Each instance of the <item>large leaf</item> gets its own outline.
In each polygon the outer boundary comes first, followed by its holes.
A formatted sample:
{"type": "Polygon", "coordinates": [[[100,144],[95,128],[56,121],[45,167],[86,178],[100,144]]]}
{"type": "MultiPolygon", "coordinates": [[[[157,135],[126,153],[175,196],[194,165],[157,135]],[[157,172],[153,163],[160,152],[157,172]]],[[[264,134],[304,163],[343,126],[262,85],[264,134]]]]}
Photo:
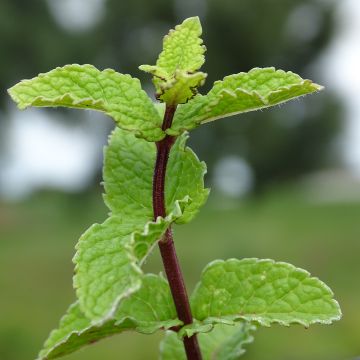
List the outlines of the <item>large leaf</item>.
{"type": "Polygon", "coordinates": [[[289,325],[293,323],[301,324],[307,327],[311,324],[318,323],[329,324],[335,320],[340,320],[341,312],[338,303],[333,298],[333,294],[329,287],[315,277],[311,277],[308,272],[286,263],[269,260],[247,259],[239,260],[232,259],[225,261],[215,261],[206,267],[191,299],[193,314],[195,318],[206,323],[212,323],[242,319],[248,321],[254,321],[266,327],[273,323],[278,323],[282,325],[289,325]]]}
{"type": "Polygon", "coordinates": [[[162,120],[149,97],[142,89],[139,80],[128,75],[121,74],[109,69],[100,71],[91,65],[82,65],[74,64],[60,67],[29,80],[24,80],[9,89],[9,93],[21,110],[29,106],[46,107],[56,107],[61,106],[65,107],[89,109],[100,111],[112,117],[121,128],[135,132],[138,137],[142,137],[150,141],[156,141],[163,138],[164,134],[161,128],[162,120]]]}
{"type": "MultiPolygon", "coordinates": [[[[199,342],[203,358],[203,360],[238,360],[246,351],[243,346],[253,341],[253,338],[250,331],[255,329],[252,325],[245,323],[240,323],[235,326],[223,325],[216,325],[212,331],[198,334],[199,342]]],[[[183,344],[177,335],[177,334],[172,331],[168,331],[160,346],[160,360],[186,360],[186,356],[183,344]]]]}
{"type": "Polygon", "coordinates": [[[108,336],[128,330],[135,330],[139,332],[148,334],[160,329],[167,329],[173,326],[181,325],[181,323],[177,318],[175,309],[167,282],[162,277],[149,274],[143,277],[141,288],[123,301],[113,318],[99,323],[92,324],[90,320],[85,317],[81,311],[78,303],[73,304],[69,309],[67,313],[61,320],[58,328],[52,331],[43,348],[39,355],[38,360],[52,359],[69,354],[84,346],[92,343],[108,336]]]}
{"type": "Polygon", "coordinates": [[[171,129],[168,129],[167,134],[176,135],[186,130],[192,129],[204,123],[237,114],[261,109],[285,102],[294,98],[308,94],[322,89],[322,87],[291,72],[286,72],[269,67],[271,68],[257,68],[253,69],[247,73],[241,73],[225,77],[222,81],[216,81],[213,87],[206,96],[198,95],[186,104],[179,106],[174,119],[171,129]]]}
{"type": "Polygon", "coordinates": [[[163,44],[163,50],[159,56],[155,66],[147,65],[140,66],[141,70],[148,72],[154,75],[153,81],[156,89],[156,95],[158,99],[169,104],[175,104],[184,103],[195,95],[197,91],[196,89],[203,84],[207,74],[196,71],[201,67],[205,60],[204,56],[205,48],[202,44],[201,36],[202,32],[200,21],[198,17],[193,17],[185,20],[182,24],[178,25],[165,36],[163,44]]]}

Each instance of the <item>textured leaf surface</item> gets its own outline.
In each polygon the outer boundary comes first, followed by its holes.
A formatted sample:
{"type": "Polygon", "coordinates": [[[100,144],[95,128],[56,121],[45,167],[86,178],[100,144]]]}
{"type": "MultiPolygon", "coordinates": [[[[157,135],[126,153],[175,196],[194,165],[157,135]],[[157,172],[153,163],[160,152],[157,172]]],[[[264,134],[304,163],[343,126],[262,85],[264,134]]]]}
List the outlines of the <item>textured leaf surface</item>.
{"type": "Polygon", "coordinates": [[[246,73],[241,73],[225,77],[222,81],[216,81],[213,87],[206,96],[198,95],[186,104],[179,106],[174,119],[172,127],[167,132],[175,136],[185,130],[190,130],[201,124],[221,118],[249,111],[257,110],[279,104],[297,97],[305,95],[322,89],[322,87],[291,72],[286,72],[272,68],[256,68],[246,73]]]}
{"type": "Polygon", "coordinates": [[[173,78],[166,82],[159,83],[160,91],[156,95],[158,99],[166,103],[171,105],[184,103],[195,96],[197,93],[197,88],[203,85],[207,76],[208,75],[202,72],[189,73],[182,71],[176,71],[173,78]]]}
{"type": "Polygon", "coordinates": [[[111,317],[121,300],[138,289],[140,285],[142,273],[140,268],[144,260],[170,224],[174,221],[183,222],[190,221],[207,198],[208,190],[204,189],[203,176],[206,170],[205,164],[199,161],[193,152],[184,146],[188,135],[182,135],[174,145],[174,151],[170,154],[165,191],[167,214],[165,219],[159,218],[153,223],[152,194],[153,168],[155,163],[156,151],[155,144],[148,142],[120,129],[115,129],[110,138],[108,146],[105,151],[104,177],[105,201],[112,212],[112,216],[102,224],[95,224],[82,236],[77,246],[77,253],[74,259],[76,266],[76,273],[74,277],[74,283],[82,310],[86,316],[97,321],[105,317],[111,317]]]}
{"type": "Polygon", "coordinates": [[[159,329],[165,329],[182,324],[177,318],[167,281],[160,276],[150,275],[143,277],[141,289],[133,294],[122,302],[113,319],[91,325],[91,321],[84,316],[80,309],[78,303],[73,304],[69,309],[66,315],[62,318],[58,329],[52,331],[43,348],[38,357],[39,360],[52,359],[69,354],[88,344],[101,339],[126,330],[134,330],[144,333],[151,333],[159,329]]]}
{"type": "Polygon", "coordinates": [[[332,291],[322,282],[318,278],[310,277],[309,273],[290,264],[269,260],[247,259],[239,260],[232,259],[225,261],[216,261],[208,265],[203,272],[200,282],[194,292],[191,301],[194,318],[209,323],[223,320],[222,319],[235,321],[239,319],[256,322],[265,326],[275,323],[286,325],[297,323],[306,326],[315,323],[329,324],[333,321],[340,319],[341,313],[338,303],[334,300],[332,291]]]}
{"type": "MultiPolygon", "coordinates": [[[[250,332],[255,328],[249,324],[241,323],[236,326],[222,325],[218,325],[211,331],[206,333],[202,333],[198,335],[200,346],[204,360],[238,360],[245,352],[244,346],[254,340],[250,332]]],[[[179,338],[175,332],[168,331],[160,346],[161,360],[186,360],[186,357],[182,341],[179,338]]]]}
{"type": "Polygon", "coordinates": [[[80,65],[75,64],[60,67],[29,80],[23,80],[8,91],[21,110],[29,106],[46,107],[58,107],[58,106],[90,109],[103,112],[112,117],[121,128],[135,132],[137,136],[145,138],[150,141],[157,141],[165,136],[161,128],[162,120],[149,97],[142,89],[139,80],[128,75],[121,74],[109,69],[100,71],[91,65],[80,65]]]}
{"type": "Polygon", "coordinates": [[[192,17],[183,21],[183,23],[176,26],[174,30],[170,30],[169,34],[164,37],[163,46],[163,50],[160,54],[155,66],[144,65],[140,67],[145,71],[151,72],[158,77],[169,77],[173,76],[176,70],[183,70],[187,72],[194,72],[202,66],[205,60],[204,53],[206,49],[202,44],[203,42],[201,38],[202,30],[200,21],[198,17],[192,17]]]}
{"type": "Polygon", "coordinates": [[[205,48],[202,44],[201,36],[202,32],[200,21],[198,17],[193,17],[185,20],[182,24],[178,25],[165,36],[163,44],[163,50],[160,55],[155,66],[147,65],[140,66],[141,70],[148,72],[154,75],[153,81],[156,89],[156,98],[169,104],[177,104],[184,103],[190,99],[198,92],[195,90],[205,82],[206,74],[196,71],[201,67],[205,60],[204,56],[205,48]]]}
{"type": "Polygon", "coordinates": [[[77,245],[77,252],[74,258],[76,266],[75,270],[74,283],[81,308],[85,316],[96,321],[105,318],[111,318],[121,300],[139,289],[141,282],[142,273],[140,265],[153,246],[161,237],[169,225],[169,221],[159,218],[156,223],[149,221],[145,218],[135,217],[129,218],[116,216],[112,216],[102,224],[95,224],[86,231],[80,239],[77,245]]]}
{"type": "Polygon", "coordinates": [[[153,216],[152,201],[152,182],[154,167],[156,156],[156,147],[154,143],[150,143],[142,139],[139,139],[129,132],[125,132],[120,129],[115,129],[109,139],[109,145],[105,148],[104,155],[104,166],[103,173],[105,193],[104,198],[106,204],[113,214],[117,214],[131,218],[133,216],[139,216],[151,220],[153,216]]]}
{"type": "Polygon", "coordinates": [[[188,147],[186,147],[186,142],[188,138],[188,134],[182,134],[177,140],[172,149],[170,154],[165,183],[166,183],[165,195],[166,201],[166,208],[170,211],[175,211],[176,199],[182,199],[189,196],[191,201],[184,209],[182,216],[175,221],[178,223],[186,223],[192,220],[199,210],[202,205],[206,202],[209,194],[209,189],[204,189],[204,176],[206,172],[206,165],[204,162],[200,162],[195,153],[188,147]]]}
{"type": "MultiPolygon", "coordinates": [[[[155,144],[149,143],[141,139],[136,138],[130,133],[115,129],[109,140],[109,146],[105,149],[104,172],[105,202],[113,214],[123,214],[130,217],[134,215],[152,218],[153,214],[152,203],[152,190],[153,172],[156,156],[156,149],[155,144]]],[[[165,200],[168,215],[174,214],[179,224],[190,221],[207,199],[209,190],[204,188],[204,182],[203,178],[206,172],[206,164],[200,161],[191,149],[185,145],[188,138],[188,134],[184,134],[176,140],[169,157],[166,177],[165,200]],[[183,214],[179,210],[179,201],[189,198],[189,203],[183,202],[183,214]]]]}
{"type": "Polygon", "coordinates": [[[163,46],[163,50],[159,56],[156,65],[165,70],[168,74],[172,74],[177,70],[184,70],[189,72],[193,72],[199,69],[203,64],[205,60],[204,56],[205,48],[202,44],[203,42],[200,37],[202,33],[202,29],[199,17],[192,17],[184,20],[182,24],[176,26],[174,30],[170,30],[169,34],[164,39],[163,46]]]}

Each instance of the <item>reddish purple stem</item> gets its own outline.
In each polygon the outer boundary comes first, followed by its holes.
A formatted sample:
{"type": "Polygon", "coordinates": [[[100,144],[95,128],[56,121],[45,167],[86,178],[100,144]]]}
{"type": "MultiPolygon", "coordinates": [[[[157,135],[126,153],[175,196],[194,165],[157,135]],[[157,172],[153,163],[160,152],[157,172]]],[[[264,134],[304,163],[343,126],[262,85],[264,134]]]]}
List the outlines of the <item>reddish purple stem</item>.
{"type": "MultiPolygon", "coordinates": [[[[168,280],[178,317],[185,325],[190,324],[193,322],[189,301],[184,281],[179,262],[177,257],[171,229],[170,227],[164,235],[159,244],[160,251],[166,275],[168,280]]],[[[165,194],[165,178],[167,165],[171,148],[175,141],[175,137],[167,135],[164,139],[156,143],[157,149],[157,155],[154,172],[153,181],[153,210],[155,221],[158,216],[166,217],[165,194]]],[[[184,344],[186,355],[188,360],[201,360],[202,358],[196,334],[190,337],[184,337],[184,344]]],[[[176,106],[166,106],[162,129],[165,130],[170,127],[176,110],[176,106]]]]}

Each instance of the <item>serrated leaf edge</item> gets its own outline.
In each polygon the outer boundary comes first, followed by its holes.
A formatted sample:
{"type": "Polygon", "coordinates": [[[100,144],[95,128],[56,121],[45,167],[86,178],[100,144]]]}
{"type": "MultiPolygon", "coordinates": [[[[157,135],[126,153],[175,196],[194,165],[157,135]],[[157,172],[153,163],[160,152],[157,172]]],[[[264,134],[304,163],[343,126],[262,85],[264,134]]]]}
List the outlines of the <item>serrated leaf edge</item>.
{"type": "MultiPolygon", "coordinates": [[[[189,196],[185,196],[182,200],[176,200],[174,203],[174,207],[172,212],[164,218],[159,216],[155,222],[151,220],[145,223],[143,231],[134,231],[131,233],[129,243],[124,244],[123,248],[129,258],[129,264],[139,275],[138,281],[134,281],[133,285],[128,288],[120,294],[116,298],[106,314],[99,319],[92,320],[92,323],[97,324],[101,324],[101,321],[105,322],[113,318],[122,300],[128,297],[141,288],[141,277],[143,274],[141,267],[144,263],[151,252],[160,240],[162,235],[163,235],[168,227],[178,218],[182,216],[185,206],[191,202],[191,198],[189,196]],[[150,234],[150,230],[153,225],[158,225],[162,223],[167,224],[158,240],[153,243],[148,249],[147,254],[140,260],[135,256],[136,240],[137,236],[146,236],[150,234]]],[[[74,246],[77,251],[73,258],[73,262],[75,265],[75,274],[73,278],[73,285],[76,290],[77,296],[79,299],[80,297],[78,292],[81,287],[78,286],[77,274],[78,266],[77,261],[79,242],[74,246]]],[[[88,230],[89,232],[92,227],[97,226],[97,224],[93,224],[88,230]]]]}
{"type": "MultiPolygon", "coordinates": [[[[44,356],[37,355],[39,356],[35,360],[47,360],[49,356],[54,351],[59,347],[64,344],[68,342],[71,337],[76,336],[80,336],[89,330],[93,328],[104,326],[108,322],[114,322],[114,327],[118,326],[127,321],[133,322],[136,325],[132,328],[119,331],[119,333],[127,331],[135,331],[139,333],[148,335],[156,332],[159,330],[167,330],[173,327],[179,326],[183,325],[181,321],[177,319],[166,321],[166,325],[164,325],[165,321],[157,327],[152,326],[146,327],[140,322],[133,317],[126,316],[124,318],[117,320],[113,318],[107,319],[106,321],[102,320],[100,322],[94,323],[87,327],[79,331],[73,331],[68,334],[65,338],[48,350],[44,356]]],[[[105,337],[111,337],[117,334],[111,334],[105,337]]],[[[73,306],[77,303],[75,303],[71,306],[73,306]]],[[[59,320],[65,317],[65,315],[59,320]]],[[[50,337],[52,332],[51,332],[49,336],[50,337]]]]}
{"type": "MultiPolygon", "coordinates": [[[[195,322],[192,324],[183,326],[177,334],[178,339],[182,341],[185,336],[190,337],[196,334],[203,334],[208,333],[214,330],[215,326],[218,325],[239,326],[239,322],[217,321],[219,322],[209,324],[199,325],[200,324],[195,322]]],[[[246,322],[242,322],[249,327],[246,330],[248,337],[242,341],[242,345],[246,345],[250,344],[254,341],[254,337],[251,333],[257,330],[257,327],[253,324],[246,322]]],[[[160,359],[162,359],[162,354],[164,350],[165,343],[164,340],[169,334],[173,332],[172,330],[167,330],[162,340],[161,340],[159,348],[160,352],[160,359]]],[[[247,350],[243,349],[244,353],[247,350]]]]}
{"type": "MultiPolygon", "coordinates": [[[[332,298],[331,300],[332,304],[337,308],[338,315],[330,317],[328,320],[323,320],[315,319],[307,322],[299,320],[285,321],[278,320],[264,321],[257,315],[227,315],[220,318],[218,317],[209,317],[201,321],[202,324],[220,323],[224,323],[224,321],[228,324],[234,323],[241,321],[255,322],[255,323],[265,327],[269,327],[273,324],[277,324],[288,327],[293,324],[303,325],[306,328],[314,324],[321,324],[328,325],[341,319],[342,315],[340,305],[336,299],[332,298]]],[[[210,267],[214,265],[224,263],[228,261],[234,261],[239,262],[248,260],[257,262],[255,263],[269,262],[273,264],[285,265],[294,270],[302,272],[310,278],[317,280],[329,293],[329,295],[334,296],[332,289],[325,283],[318,278],[313,276],[306,270],[297,267],[292,264],[286,262],[276,261],[272,259],[244,258],[240,260],[235,258],[231,258],[226,260],[222,260],[218,259],[211,262],[206,265],[201,274],[200,280],[193,291],[193,295],[201,285],[201,278],[210,267]]],[[[195,318],[197,314],[193,314],[195,318]]]]}
{"type": "MultiPolygon", "coordinates": [[[[140,137],[146,139],[148,139],[148,136],[144,136],[144,132],[140,129],[125,125],[114,118],[111,111],[106,109],[106,102],[100,99],[99,100],[95,100],[90,97],[77,100],[69,93],[56,97],[51,99],[41,95],[34,98],[30,103],[25,105],[23,102],[13,89],[20,84],[26,84],[32,82],[38,78],[42,78],[51,75],[57,71],[70,69],[75,66],[84,67],[88,67],[101,73],[107,73],[112,74],[117,73],[115,70],[110,68],[105,68],[103,71],[90,64],[83,64],[73,63],[61,67],[59,66],[45,73],[39,73],[37,76],[30,79],[26,79],[22,80],[7,90],[7,92],[20,110],[24,110],[36,104],[37,102],[44,103],[43,105],[36,105],[36,107],[50,107],[50,105],[63,100],[69,100],[69,102],[63,105],[51,106],[52,107],[65,107],[79,109],[84,109],[83,104],[91,110],[100,112],[110,117],[116,124],[120,128],[126,131],[130,131],[134,133],[136,137],[140,137]],[[101,104],[103,108],[100,107],[101,104]]],[[[162,131],[160,126],[157,132],[162,132],[149,140],[150,142],[159,141],[166,136],[162,131]]],[[[138,82],[142,91],[140,80],[128,74],[119,74],[138,82]]]]}
{"type": "MultiPolygon", "coordinates": [[[[22,80],[7,90],[10,96],[14,101],[19,109],[23,110],[31,106],[38,101],[47,101],[53,103],[59,100],[67,98],[71,100],[71,104],[67,106],[77,105],[89,100],[89,104],[105,104],[102,100],[95,101],[90,97],[79,100],[75,100],[69,92],[61,96],[59,96],[53,99],[48,98],[41,95],[35,97],[33,101],[26,105],[22,105],[23,101],[19,98],[14,90],[14,88],[21,84],[25,84],[30,83],[38,78],[43,78],[50,75],[60,70],[66,70],[70,69],[75,66],[84,67],[88,67],[92,69],[100,72],[111,73],[115,73],[115,70],[108,68],[101,70],[90,64],[82,64],[75,63],[69,64],[63,66],[59,66],[45,73],[40,73],[36,76],[32,78],[22,80]]],[[[132,77],[128,74],[121,74],[125,76],[132,77]]],[[[99,109],[97,110],[104,112],[103,110],[99,109]]],[[[63,107],[60,104],[59,107],[63,107]]]]}
{"type": "MultiPolygon", "coordinates": [[[[185,131],[180,139],[179,151],[185,154],[188,153],[195,158],[198,163],[200,164],[202,172],[201,175],[203,180],[207,172],[207,166],[205,162],[200,160],[195,152],[188,146],[186,144],[190,136],[189,132],[185,131]]],[[[193,200],[188,194],[179,202],[177,199],[174,203],[176,208],[179,208],[174,212],[178,214],[180,210],[182,215],[178,215],[174,221],[177,224],[185,224],[189,221],[182,221],[182,217],[186,209],[185,207],[183,212],[181,209],[181,206],[178,206],[182,203],[189,205],[193,200]]],[[[203,187],[203,198],[201,203],[200,203],[198,208],[193,216],[196,214],[205,203],[210,193],[211,189],[203,187]]]]}
{"type": "MultiPolygon", "coordinates": [[[[257,90],[249,91],[245,90],[239,87],[233,90],[227,89],[220,90],[213,100],[207,106],[208,109],[218,104],[224,96],[223,94],[226,94],[237,99],[237,92],[252,96],[256,96],[265,106],[258,106],[244,110],[228,113],[213,117],[208,118],[204,120],[202,119],[193,122],[190,126],[185,126],[187,127],[182,129],[180,125],[178,131],[170,128],[165,131],[168,135],[176,136],[187,130],[191,130],[202,124],[233,116],[236,115],[258,110],[263,110],[270,107],[288,102],[305,96],[311,93],[318,92],[324,89],[324,86],[315,83],[308,79],[302,79],[301,83],[280,87],[276,90],[271,91],[266,97],[262,96],[257,90]],[[293,98],[284,100],[274,104],[269,104],[269,98],[275,94],[280,93],[285,90],[290,90],[294,88],[302,86],[306,84],[314,86],[314,91],[301,95],[295,96],[293,98]]],[[[260,70],[271,70],[275,72],[280,72],[286,74],[298,76],[301,80],[301,77],[292,71],[286,71],[272,67],[266,67],[264,68],[256,67],[247,72],[241,72],[234,75],[247,75],[260,70]]],[[[217,84],[222,82],[233,75],[228,75],[221,80],[214,81],[213,87],[217,84]]],[[[197,95],[201,97],[205,97],[208,95],[197,95]]],[[[186,104],[188,104],[195,98],[193,98],[186,104]]]]}
{"type": "Polygon", "coordinates": [[[178,31],[181,31],[182,27],[186,25],[187,23],[192,22],[194,26],[195,24],[199,26],[199,39],[201,42],[200,41],[199,45],[202,49],[202,53],[201,55],[202,61],[200,66],[196,69],[191,69],[189,70],[195,71],[201,67],[204,63],[205,62],[205,58],[204,54],[206,50],[206,46],[203,43],[203,39],[201,38],[202,32],[202,28],[199,16],[195,16],[187,18],[180,24],[177,24],[174,29],[170,29],[168,33],[164,36],[163,41],[163,49],[159,55],[159,57],[156,64],[157,67],[161,68],[161,67],[158,63],[162,55],[166,49],[166,44],[169,39],[171,39],[172,35],[178,31]]]}

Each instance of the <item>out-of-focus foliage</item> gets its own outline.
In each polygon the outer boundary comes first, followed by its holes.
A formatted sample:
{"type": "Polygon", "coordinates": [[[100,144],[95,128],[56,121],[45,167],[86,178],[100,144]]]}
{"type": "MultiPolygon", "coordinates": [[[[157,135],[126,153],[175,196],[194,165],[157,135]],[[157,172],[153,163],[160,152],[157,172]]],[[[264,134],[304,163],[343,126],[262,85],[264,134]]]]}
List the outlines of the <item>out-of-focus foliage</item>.
{"type": "MultiPolygon", "coordinates": [[[[311,71],[311,65],[329,42],[333,31],[333,6],[328,2],[312,0],[275,1],[253,0],[208,0],[186,1],[172,0],[166,1],[156,0],[152,1],[138,0],[127,1],[105,0],[105,17],[93,27],[86,31],[74,32],[57,25],[46,1],[2,0],[0,4],[0,45],[3,53],[0,59],[0,106],[4,106],[5,90],[20,79],[33,77],[37,74],[68,63],[91,63],[100,68],[111,67],[122,72],[135,74],[144,82],[148,82],[148,89],[152,91],[148,77],[136,68],[142,63],[154,63],[161,48],[161,37],[167,33],[167,29],[187,16],[200,15],[205,30],[203,35],[208,51],[204,70],[210,74],[202,93],[210,89],[214,81],[232,73],[248,70],[256,66],[265,67],[270,65],[299,73],[302,77],[321,82],[311,71]]],[[[294,176],[330,164],[337,159],[328,152],[339,129],[340,108],[329,91],[310,99],[296,101],[280,111],[268,110],[262,114],[246,114],[237,119],[231,118],[215,126],[209,125],[193,135],[195,147],[201,157],[209,163],[210,171],[213,163],[226,154],[240,155],[248,161],[254,170],[258,188],[270,182],[294,176]],[[221,137],[221,147],[216,143],[221,137]]]]}
{"type": "MultiPolygon", "coordinates": [[[[254,66],[267,66],[271,65],[298,73],[305,78],[309,77],[318,82],[315,74],[310,74],[309,67],[328,43],[331,37],[333,28],[333,10],[328,3],[317,1],[269,1],[253,0],[237,2],[230,0],[221,1],[209,0],[210,7],[205,25],[208,30],[204,35],[205,41],[209,46],[208,61],[206,69],[213,78],[208,79],[207,86],[213,80],[240,70],[248,70],[254,66]],[[308,26],[314,30],[307,38],[302,36],[308,26]]],[[[203,139],[212,139],[202,146],[207,149],[208,156],[219,157],[217,146],[209,146],[218,138],[222,138],[222,152],[243,155],[254,168],[256,180],[259,185],[296,175],[319,167],[332,160],[327,158],[330,143],[339,129],[339,119],[336,101],[331,98],[331,94],[325,91],[325,95],[319,95],[302,104],[295,102],[285,109],[268,111],[264,114],[255,113],[243,115],[235,127],[232,119],[222,126],[222,130],[211,128],[207,129],[212,136],[198,135],[203,139]]]]}

